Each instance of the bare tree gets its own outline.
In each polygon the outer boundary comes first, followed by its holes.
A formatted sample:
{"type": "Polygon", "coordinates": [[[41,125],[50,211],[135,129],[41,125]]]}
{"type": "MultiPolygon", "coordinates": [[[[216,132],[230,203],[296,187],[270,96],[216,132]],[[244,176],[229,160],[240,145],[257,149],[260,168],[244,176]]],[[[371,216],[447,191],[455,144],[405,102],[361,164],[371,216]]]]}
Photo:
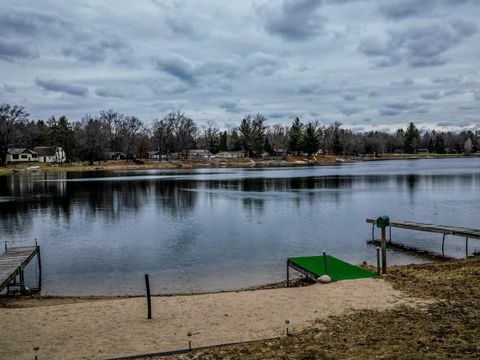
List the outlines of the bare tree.
{"type": "Polygon", "coordinates": [[[2,104],[0,107],[0,161],[3,166],[7,165],[6,164],[6,157],[8,149],[13,143],[14,137],[14,133],[17,126],[27,120],[29,115],[24,109],[23,107],[16,105],[12,106],[8,104],[2,104]]]}

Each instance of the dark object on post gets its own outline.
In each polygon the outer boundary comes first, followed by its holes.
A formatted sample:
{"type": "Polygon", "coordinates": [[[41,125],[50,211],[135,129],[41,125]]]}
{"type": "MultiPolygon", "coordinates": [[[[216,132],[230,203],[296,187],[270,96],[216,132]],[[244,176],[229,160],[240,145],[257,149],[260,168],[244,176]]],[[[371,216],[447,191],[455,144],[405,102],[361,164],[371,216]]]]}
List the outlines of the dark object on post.
{"type": "Polygon", "coordinates": [[[386,249],[386,227],[390,225],[389,217],[385,215],[383,215],[378,218],[376,222],[377,227],[381,228],[381,239],[382,261],[382,274],[386,274],[387,270],[386,249]]]}
{"type": "Polygon", "coordinates": [[[150,291],[149,278],[148,274],[145,274],[145,278],[147,297],[147,319],[151,319],[151,296],[150,291]]]}
{"type": "Polygon", "coordinates": [[[191,338],[192,334],[190,331],[187,333],[189,348],[190,352],[192,349],[192,345],[191,338]]]}
{"type": "Polygon", "coordinates": [[[286,336],[290,336],[289,331],[289,320],[287,320],[289,319],[285,320],[286,336]]]}
{"type": "Polygon", "coordinates": [[[376,222],[376,226],[379,228],[384,228],[390,225],[390,221],[388,216],[384,215],[379,217],[378,217],[376,222]]]}

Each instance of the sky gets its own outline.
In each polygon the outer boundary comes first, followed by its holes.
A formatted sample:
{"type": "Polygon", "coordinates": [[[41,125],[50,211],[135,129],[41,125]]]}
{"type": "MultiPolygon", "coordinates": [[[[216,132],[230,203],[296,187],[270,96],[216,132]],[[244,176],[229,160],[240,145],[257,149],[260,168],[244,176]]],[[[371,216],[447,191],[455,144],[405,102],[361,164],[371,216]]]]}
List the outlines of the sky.
{"type": "Polygon", "coordinates": [[[246,114],[262,113],[268,120],[267,124],[290,124],[297,115],[303,122],[316,121],[326,125],[338,121],[354,131],[393,131],[414,121],[420,129],[457,130],[480,130],[480,23],[480,1],[476,0],[207,0],[138,0],[134,1],[74,0],[2,0],[0,4],[0,102],[21,105],[36,119],[65,115],[74,122],[86,115],[109,109],[140,117],[146,124],[173,111],[181,110],[201,125],[213,120],[222,129],[235,128],[246,114]]]}

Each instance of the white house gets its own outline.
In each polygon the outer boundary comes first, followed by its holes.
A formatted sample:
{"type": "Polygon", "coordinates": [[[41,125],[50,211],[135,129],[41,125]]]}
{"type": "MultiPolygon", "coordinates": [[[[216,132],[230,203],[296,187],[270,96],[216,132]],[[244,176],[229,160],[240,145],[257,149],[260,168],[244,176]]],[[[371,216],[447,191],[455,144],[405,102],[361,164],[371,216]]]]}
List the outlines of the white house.
{"type": "Polygon", "coordinates": [[[38,156],[36,152],[32,150],[25,148],[11,148],[7,150],[6,162],[9,163],[30,162],[37,162],[38,160],[38,156]]]}
{"type": "Polygon", "coordinates": [[[37,153],[39,162],[52,163],[64,163],[66,160],[66,156],[64,150],[60,147],[53,147],[42,146],[38,147],[35,147],[34,150],[37,153]]]}
{"type": "Polygon", "coordinates": [[[192,149],[194,150],[189,150],[189,158],[200,159],[209,159],[212,155],[210,151],[205,149],[192,149]]]}

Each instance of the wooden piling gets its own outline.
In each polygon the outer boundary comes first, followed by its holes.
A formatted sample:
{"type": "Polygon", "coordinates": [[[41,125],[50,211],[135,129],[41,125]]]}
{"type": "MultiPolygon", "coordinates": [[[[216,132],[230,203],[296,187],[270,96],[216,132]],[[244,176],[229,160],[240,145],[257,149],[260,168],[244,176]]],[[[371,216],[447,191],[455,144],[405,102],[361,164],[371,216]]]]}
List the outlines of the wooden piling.
{"type": "Polygon", "coordinates": [[[145,273],[146,292],[147,294],[147,319],[151,319],[151,296],[150,292],[149,275],[145,273]]]}

